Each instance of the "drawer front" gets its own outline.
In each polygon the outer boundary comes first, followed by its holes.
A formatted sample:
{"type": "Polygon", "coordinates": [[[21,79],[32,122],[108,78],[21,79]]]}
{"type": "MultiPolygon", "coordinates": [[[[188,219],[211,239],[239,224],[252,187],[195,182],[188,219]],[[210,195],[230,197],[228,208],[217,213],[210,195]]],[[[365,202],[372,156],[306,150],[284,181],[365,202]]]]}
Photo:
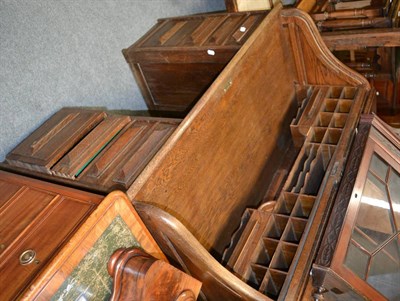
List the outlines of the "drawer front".
{"type": "Polygon", "coordinates": [[[28,234],[15,245],[12,253],[1,261],[0,274],[8,279],[13,279],[9,282],[5,281],[0,281],[0,300],[6,300],[11,299],[20,293],[39,271],[44,267],[51,257],[70,235],[75,231],[77,227],[94,208],[94,205],[83,201],[71,198],[61,198],[42,218],[41,222],[36,225],[28,234]]]}
{"type": "MultiPolygon", "coordinates": [[[[12,197],[15,194],[24,186],[19,183],[11,183],[2,179],[0,179],[0,210],[12,197]]],[[[1,223],[1,219],[0,221],[1,223]]]]}
{"type": "Polygon", "coordinates": [[[11,300],[17,298],[18,294],[29,284],[31,280],[46,264],[59,247],[76,230],[78,225],[93,211],[104,197],[89,193],[25,177],[0,170],[0,243],[1,247],[0,252],[0,300],[11,300]],[[20,265],[20,256],[27,251],[21,259],[25,265],[20,265]],[[36,256],[31,256],[34,252],[36,256]]]}
{"type": "MultiPolygon", "coordinates": [[[[0,249],[0,259],[2,259],[2,254],[11,247],[12,244],[17,238],[38,216],[56,197],[57,193],[51,193],[47,191],[42,191],[38,189],[33,189],[26,186],[20,186],[19,193],[16,193],[10,197],[6,205],[0,208],[0,243],[2,247],[0,249]]],[[[0,189],[1,194],[7,186],[4,185],[4,189],[0,189]]]]}

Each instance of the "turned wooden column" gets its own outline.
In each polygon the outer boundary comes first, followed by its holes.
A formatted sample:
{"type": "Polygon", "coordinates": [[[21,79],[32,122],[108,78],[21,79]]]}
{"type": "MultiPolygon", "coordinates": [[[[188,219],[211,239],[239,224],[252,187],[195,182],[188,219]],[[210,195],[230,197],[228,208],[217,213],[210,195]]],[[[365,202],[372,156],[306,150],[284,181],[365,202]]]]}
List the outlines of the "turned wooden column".
{"type": "Polygon", "coordinates": [[[155,258],[138,248],[130,248],[126,249],[118,249],[111,257],[108,263],[108,271],[114,282],[113,287],[113,293],[109,301],[131,301],[146,300],[169,301],[173,300],[180,301],[191,301],[196,300],[201,288],[201,282],[175,268],[166,262],[155,258]]]}

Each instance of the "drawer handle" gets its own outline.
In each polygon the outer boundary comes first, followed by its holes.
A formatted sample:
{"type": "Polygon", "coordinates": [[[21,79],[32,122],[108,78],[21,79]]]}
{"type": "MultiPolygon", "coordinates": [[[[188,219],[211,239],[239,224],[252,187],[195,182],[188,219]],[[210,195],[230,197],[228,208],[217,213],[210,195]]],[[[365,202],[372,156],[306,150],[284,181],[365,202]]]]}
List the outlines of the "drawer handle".
{"type": "Polygon", "coordinates": [[[27,265],[32,263],[33,262],[34,262],[36,256],[36,252],[33,250],[30,249],[25,251],[20,255],[19,260],[21,265],[27,265]]]}

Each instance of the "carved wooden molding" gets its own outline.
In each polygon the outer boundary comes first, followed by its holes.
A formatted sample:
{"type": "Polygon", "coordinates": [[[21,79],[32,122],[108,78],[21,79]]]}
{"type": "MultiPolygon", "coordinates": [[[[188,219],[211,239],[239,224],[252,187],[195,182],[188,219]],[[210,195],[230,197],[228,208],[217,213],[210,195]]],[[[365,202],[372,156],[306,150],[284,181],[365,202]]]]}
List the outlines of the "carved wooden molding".
{"type": "Polygon", "coordinates": [[[205,249],[185,226],[174,217],[158,207],[142,202],[134,202],[135,208],[162,249],[165,254],[181,265],[183,269],[198,279],[203,283],[202,289],[203,299],[216,301],[223,300],[258,300],[267,301],[271,299],[251,287],[233,274],[212,257],[210,253],[205,249]]]}
{"type": "Polygon", "coordinates": [[[367,80],[362,76],[343,64],[331,53],[321,37],[316,26],[310,16],[301,10],[295,9],[282,10],[281,14],[283,23],[289,25],[289,33],[292,46],[295,52],[294,55],[300,57],[296,58],[297,63],[296,67],[299,75],[299,79],[301,84],[347,84],[361,86],[369,90],[370,86],[367,80]]]}
{"type": "Polygon", "coordinates": [[[353,188],[358,172],[359,167],[371,125],[366,123],[360,123],[358,130],[358,134],[354,143],[354,145],[349,158],[349,163],[346,167],[342,181],[342,185],[340,186],[334,206],[324,235],[318,255],[316,259],[316,264],[327,267],[330,265],[342,227],[346,212],[353,188]]]}
{"type": "Polygon", "coordinates": [[[200,290],[201,283],[195,279],[187,275],[161,260],[155,258],[138,248],[131,248],[127,249],[118,249],[111,257],[108,264],[108,271],[114,282],[113,287],[113,293],[110,299],[111,301],[146,300],[151,300],[168,301],[172,300],[179,301],[192,301],[196,300],[200,290]]]}

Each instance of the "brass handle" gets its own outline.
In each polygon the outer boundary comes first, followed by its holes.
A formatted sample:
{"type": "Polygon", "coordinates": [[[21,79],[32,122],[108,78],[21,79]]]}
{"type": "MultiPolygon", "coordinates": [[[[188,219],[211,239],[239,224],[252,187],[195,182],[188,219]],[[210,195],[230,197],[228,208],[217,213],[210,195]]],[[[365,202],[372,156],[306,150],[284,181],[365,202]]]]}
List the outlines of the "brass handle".
{"type": "Polygon", "coordinates": [[[36,252],[33,250],[30,249],[25,251],[20,255],[19,260],[21,265],[26,265],[30,264],[35,261],[36,256],[36,252]]]}

